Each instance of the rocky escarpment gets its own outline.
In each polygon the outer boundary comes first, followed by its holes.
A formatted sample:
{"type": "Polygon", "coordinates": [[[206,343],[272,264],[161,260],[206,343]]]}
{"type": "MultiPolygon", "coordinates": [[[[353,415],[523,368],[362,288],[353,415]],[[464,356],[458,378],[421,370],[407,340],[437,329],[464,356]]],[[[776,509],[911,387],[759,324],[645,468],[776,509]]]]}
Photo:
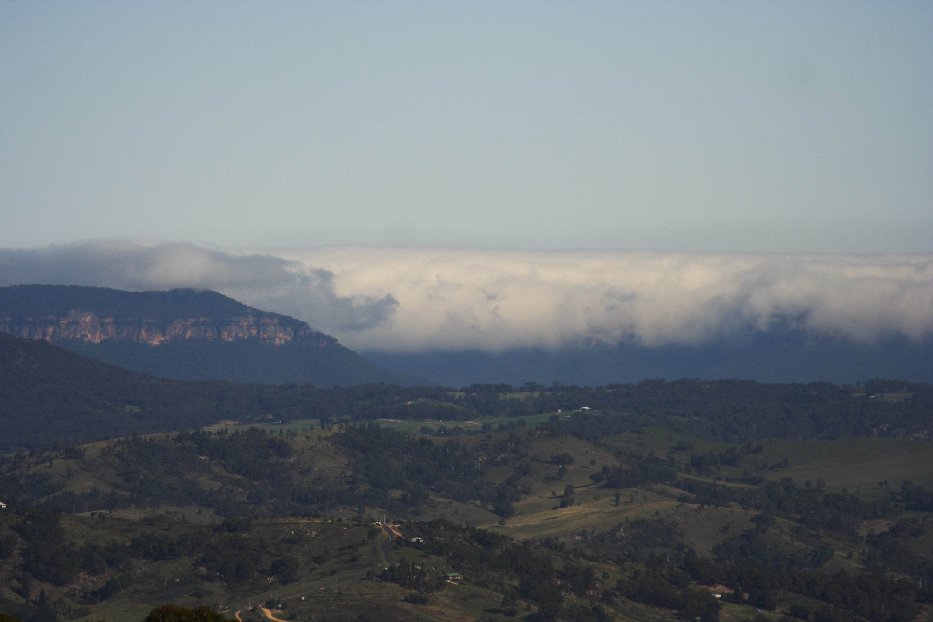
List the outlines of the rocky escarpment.
{"type": "Polygon", "coordinates": [[[38,285],[0,286],[0,331],[14,336],[50,342],[88,357],[161,378],[192,380],[217,380],[272,384],[305,383],[327,386],[375,383],[412,383],[408,378],[379,368],[338,343],[336,339],[313,329],[298,319],[253,308],[216,292],[185,289],[165,291],[133,292],[93,287],[38,285]]]}
{"type": "Polygon", "coordinates": [[[216,340],[225,342],[248,339],[278,346],[294,342],[323,347],[331,346],[335,340],[310,328],[306,324],[271,314],[256,312],[219,320],[208,317],[165,319],[151,318],[117,318],[75,308],[63,316],[25,317],[15,318],[8,314],[0,316],[0,331],[17,337],[43,340],[53,343],[72,341],[98,344],[110,340],[132,341],[157,346],[173,340],[216,340]]]}
{"type": "Polygon", "coordinates": [[[0,331],[22,338],[39,339],[53,343],[72,342],[99,344],[112,340],[134,342],[157,346],[174,341],[197,340],[215,340],[221,342],[252,340],[276,346],[298,343],[322,348],[336,344],[336,340],[293,318],[251,308],[215,292],[190,290],[173,290],[165,292],[119,292],[111,289],[62,286],[15,286],[0,289],[0,331]]]}

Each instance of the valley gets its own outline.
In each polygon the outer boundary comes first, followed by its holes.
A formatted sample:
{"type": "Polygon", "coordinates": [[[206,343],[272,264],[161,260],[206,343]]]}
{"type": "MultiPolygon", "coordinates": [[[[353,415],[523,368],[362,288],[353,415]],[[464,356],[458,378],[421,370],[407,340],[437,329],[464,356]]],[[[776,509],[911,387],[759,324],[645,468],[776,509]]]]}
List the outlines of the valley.
{"type": "MultiPolygon", "coordinates": [[[[737,379],[651,379],[598,386],[489,383],[458,387],[363,382],[306,343],[265,343],[260,333],[228,338],[175,331],[179,317],[199,317],[202,329],[261,313],[213,293],[156,292],[150,298],[98,288],[68,290],[75,299],[65,305],[39,287],[32,302],[7,297],[7,325],[78,329],[71,302],[87,308],[107,326],[170,327],[157,344],[89,333],[78,339],[27,339],[0,333],[0,612],[22,622],[335,620],[539,621],[770,620],[912,622],[930,615],[933,595],[933,385],[875,378],[851,386],[824,382],[768,383],[737,379]],[[282,369],[336,373],[334,386],[280,381],[282,369]],[[239,371],[207,381],[202,375],[249,368],[262,371],[264,382],[237,382],[239,371]],[[135,371],[106,362],[104,344],[140,362],[135,371]],[[201,370],[182,379],[158,367],[163,363],[201,370]],[[46,306],[43,325],[23,304],[46,306]],[[138,306],[154,302],[169,305],[163,315],[138,306]],[[187,299],[184,313],[172,304],[187,299]]],[[[299,332],[311,330],[291,318],[267,316],[299,332]]]]}
{"type": "MultiPolygon", "coordinates": [[[[928,441],[858,437],[817,440],[774,438],[736,444],[644,424],[616,433],[623,412],[581,411],[453,420],[392,418],[367,422],[309,419],[272,423],[215,425],[200,431],[138,436],[4,458],[0,494],[11,502],[2,516],[4,551],[0,608],[30,618],[39,608],[60,620],[140,620],[155,606],[168,601],[191,607],[206,604],[232,619],[261,620],[264,613],[286,620],[500,620],[521,619],[666,620],[689,615],[711,620],[796,619],[881,619],[877,605],[886,608],[885,620],[913,620],[925,610],[928,594],[922,587],[933,566],[933,518],[930,497],[933,451],[928,441]],[[873,582],[872,602],[836,598],[833,590],[852,590],[862,579],[873,582]],[[37,550],[30,526],[41,524],[55,555],[37,550]],[[394,526],[383,530],[383,516],[394,526]]],[[[517,400],[512,392],[498,394],[498,400],[517,400]]]]}

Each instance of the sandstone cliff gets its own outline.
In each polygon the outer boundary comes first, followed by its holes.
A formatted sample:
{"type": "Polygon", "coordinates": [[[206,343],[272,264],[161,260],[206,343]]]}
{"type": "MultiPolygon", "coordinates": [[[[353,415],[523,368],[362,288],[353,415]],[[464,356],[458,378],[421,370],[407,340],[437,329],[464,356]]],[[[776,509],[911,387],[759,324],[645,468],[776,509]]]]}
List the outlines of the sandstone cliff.
{"type": "Polygon", "coordinates": [[[255,312],[220,320],[204,317],[180,318],[165,320],[153,318],[114,318],[75,308],[63,316],[30,316],[15,318],[8,314],[0,314],[0,332],[23,338],[40,339],[53,343],[72,341],[99,343],[109,340],[126,340],[157,346],[169,341],[198,339],[228,341],[251,339],[278,346],[293,342],[301,342],[324,348],[335,342],[332,338],[313,330],[305,324],[295,321],[284,322],[279,316],[255,312]]]}
{"type": "Polygon", "coordinates": [[[53,343],[74,342],[98,344],[113,340],[134,342],[157,346],[173,341],[196,340],[213,340],[224,342],[251,340],[276,346],[297,343],[322,348],[334,345],[336,340],[311,328],[303,322],[289,317],[253,309],[214,292],[202,292],[191,290],[174,290],[166,292],[118,292],[102,288],[80,288],[56,286],[16,286],[0,289],[0,331],[22,338],[39,339],[53,343]],[[165,310],[165,298],[176,302],[174,309],[165,310]],[[148,308],[146,304],[156,300],[161,304],[148,308]]]}
{"type": "Polygon", "coordinates": [[[95,287],[45,285],[0,286],[0,332],[55,344],[83,355],[160,378],[280,384],[301,383],[329,386],[386,382],[412,384],[411,379],[377,367],[323,333],[294,318],[253,308],[216,292],[184,289],[153,292],[131,292],[95,287]]]}

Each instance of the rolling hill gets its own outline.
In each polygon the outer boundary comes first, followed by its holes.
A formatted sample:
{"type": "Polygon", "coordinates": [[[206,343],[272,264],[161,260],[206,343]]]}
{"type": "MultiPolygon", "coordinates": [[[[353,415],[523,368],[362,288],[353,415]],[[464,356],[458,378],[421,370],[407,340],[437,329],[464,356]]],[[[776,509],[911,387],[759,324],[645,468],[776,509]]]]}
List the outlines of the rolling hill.
{"type": "MultiPolygon", "coordinates": [[[[629,413],[604,411],[462,419],[463,432],[442,435],[435,420],[381,420],[378,425],[329,425],[315,419],[257,426],[222,425],[199,431],[112,440],[0,459],[0,496],[8,505],[0,514],[0,610],[27,620],[140,620],[157,603],[174,602],[189,607],[204,605],[247,622],[262,620],[257,603],[282,620],[560,620],[754,620],[883,620],[909,622],[929,614],[933,527],[929,442],[883,438],[845,438],[829,441],[762,439],[745,443],[726,443],[664,427],[662,418],[633,420],[629,413]],[[853,461],[853,451],[872,460],[853,461]]],[[[669,386],[657,396],[670,403],[684,387],[669,386]]],[[[535,400],[533,393],[496,395],[507,401],[535,400]]]]}
{"type": "Polygon", "coordinates": [[[248,411],[255,408],[255,401],[248,396],[262,387],[237,386],[224,383],[194,383],[159,379],[88,358],[40,340],[23,339],[0,333],[0,420],[4,429],[0,441],[0,451],[63,445],[131,434],[184,429],[205,425],[237,414],[231,405],[240,404],[248,411]]]}

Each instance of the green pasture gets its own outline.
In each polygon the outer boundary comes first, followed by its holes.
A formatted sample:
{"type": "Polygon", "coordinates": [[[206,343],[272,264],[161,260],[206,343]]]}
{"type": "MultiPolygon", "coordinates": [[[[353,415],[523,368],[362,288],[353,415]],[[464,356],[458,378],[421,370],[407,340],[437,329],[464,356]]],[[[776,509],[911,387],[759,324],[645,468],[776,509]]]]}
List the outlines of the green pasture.
{"type": "Polygon", "coordinates": [[[441,426],[451,429],[459,426],[465,432],[481,432],[485,424],[491,425],[491,431],[496,431],[501,424],[514,424],[528,428],[536,427],[547,422],[556,413],[541,413],[539,414],[510,417],[488,417],[469,419],[377,419],[373,421],[381,426],[409,433],[416,434],[425,426],[436,430],[441,426]]]}
{"type": "Polygon", "coordinates": [[[284,422],[280,422],[272,420],[268,421],[252,422],[223,422],[204,427],[204,430],[210,432],[218,432],[224,430],[231,431],[255,428],[274,433],[279,431],[288,432],[300,432],[321,431],[320,419],[311,418],[309,419],[301,419],[284,422]]]}
{"type": "Polygon", "coordinates": [[[867,497],[887,498],[889,491],[896,491],[903,480],[909,480],[929,490],[933,488],[933,443],[926,441],[900,440],[885,438],[850,438],[827,441],[768,440],[762,443],[762,453],[747,457],[741,468],[756,469],[764,477],[773,479],[788,477],[799,483],[822,480],[829,490],[847,489],[851,493],[867,497]],[[784,457],[788,462],[786,467],[773,469],[768,466],[777,464],[784,457]]]}
{"type": "Polygon", "coordinates": [[[655,456],[661,458],[666,458],[670,455],[679,463],[689,459],[690,454],[724,450],[729,444],[706,440],[680,433],[667,428],[647,426],[634,431],[621,433],[607,439],[607,445],[621,451],[655,456]],[[689,449],[679,450],[673,449],[681,442],[689,449]]]}
{"type": "MultiPolygon", "coordinates": [[[[502,424],[515,424],[520,426],[535,427],[547,422],[557,413],[546,413],[509,417],[453,418],[408,418],[402,419],[388,418],[360,421],[354,423],[375,423],[381,426],[416,435],[425,426],[435,429],[441,426],[451,429],[458,426],[466,432],[481,432],[484,424],[489,424],[494,432],[502,424]]],[[[279,431],[288,432],[302,432],[321,431],[320,419],[311,418],[282,422],[272,420],[256,422],[222,422],[204,427],[204,431],[215,432],[223,430],[233,431],[240,429],[256,428],[275,433],[279,431]]],[[[351,423],[350,419],[339,419],[332,422],[334,426],[344,423],[351,423]]],[[[452,414],[466,410],[458,407],[451,407],[452,414]]],[[[522,399],[522,394],[509,396],[509,399],[522,399]]],[[[562,417],[570,417],[565,412],[562,417]]]]}

